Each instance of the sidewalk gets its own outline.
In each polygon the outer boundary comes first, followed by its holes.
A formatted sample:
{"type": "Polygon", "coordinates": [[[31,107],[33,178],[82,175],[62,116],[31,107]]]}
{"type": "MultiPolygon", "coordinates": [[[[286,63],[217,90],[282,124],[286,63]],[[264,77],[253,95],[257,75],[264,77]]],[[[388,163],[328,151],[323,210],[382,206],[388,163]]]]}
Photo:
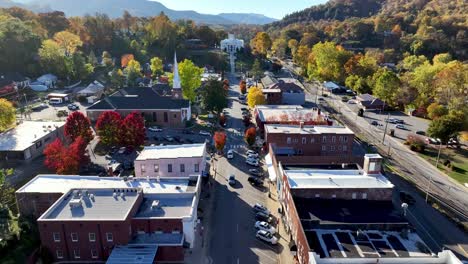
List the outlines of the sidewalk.
{"type": "Polygon", "coordinates": [[[281,215],[278,212],[278,208],[281,208],[280,204],[278,200],[278,195],[275,184],[271,183],[270,190],[270,198],[268,197],[268,193],[266,193],[267,197],[265,206],[269,209],[272,215],[279,221],[274,225],[277,230],[277,237],[279,238],[277,248],[277,258],[279,264],[283,264],[294,263],[293,257],[289,249],[290,235],[286,233],[285,227],[281,219],[281,215]]]}

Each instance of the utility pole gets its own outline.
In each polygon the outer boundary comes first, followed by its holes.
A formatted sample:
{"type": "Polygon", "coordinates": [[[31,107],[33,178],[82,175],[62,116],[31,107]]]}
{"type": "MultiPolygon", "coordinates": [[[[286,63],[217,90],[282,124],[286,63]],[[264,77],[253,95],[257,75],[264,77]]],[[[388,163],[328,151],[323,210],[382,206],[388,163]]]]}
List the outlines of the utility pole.
{"type": "Polygon", "coordinates": [[[438,154],[436,162],[436,168],[438,168],[439,158],[440,158],[441,148],[442,142],[438,137],[437,141],[439,141],[439,147],[438,154]]]}
{"type": "Polygon", "coordinates": [[[383,134],[382,144],[384,144],[385,137],[387,132],[388,122],[390,118],[390,113],[389,113],[385,123],[384,136],[383,134]]]}

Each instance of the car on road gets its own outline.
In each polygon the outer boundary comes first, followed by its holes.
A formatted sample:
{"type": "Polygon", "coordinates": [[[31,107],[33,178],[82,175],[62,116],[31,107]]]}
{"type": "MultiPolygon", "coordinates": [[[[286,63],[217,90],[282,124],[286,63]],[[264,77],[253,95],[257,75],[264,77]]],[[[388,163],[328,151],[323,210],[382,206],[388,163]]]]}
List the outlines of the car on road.
{"type": "Polygon", "coordinates": [[[255,212],[255,213],[262,212],[268,215],[270,215],[270,211],[263,205],[259,203],[257,203],[252,207],[255,212]]]}
{"type": "Polygon", "coordinates": [[[252,175],[259,176],[259,177],[263,176],[263,172],[261,170],[257,169],[249,169],[249,173],[252,175]]]}
{"type": "Polygon", "coordinates": [[[248,112],[249,110],[247,108],[243,107],[241,109],[242,112],[248,112]]]}
{"type": "Polygon", "coordinates": [[[232,186],[236,184],[236,180],[234,174],[231,174],[228,179],[228,184],[232,186]]]}
{"type": "Polygon", "coordinates": [[[357,102],[356,101],[351,99],[352,100],[348,100],[347,103],[350,104],[357,104],[357,102]]]}
{"type": "Polygon", "coordinates": [[[149,127],[148,130],[152,132],[162,132],[163,130],[163,129],[156,126],[151,126],[153,127],[149,127]]]}
{"type": "Polygon", "coordinates": [[[259,164],[258,160],[254,159],[246,159],[246,163],[249,165],[258,167],[259,165],[259,164]]]}
{"type": "Polygon", "coordinates": [[[386,122],[393,124],[397,124],[397,120],[393,118],[386,118],[385,121],[386,122]]]}
{"type": "Polygon", "coordinates": [[[182,132],[182,134],[194,134],[194,132],[188,129],[184,129],[182,132]]]}
{"type": "Polygon", "coordinates": [[[255,220],[260,221],[262,221],[270,223],[274,220],[273,219],[270,215],[271,214],[267,214],[263,212],[257,212],[255,215],[255,220]]]}
{"type": "Polygon", "coordinates": [[[395,124],[395,128],[402,129],[403,130],[407,130],[406,126],[405,126],[401,124],[397,124],[396,126],[395,124]]]}
{"type": "Polygon", "coordinates": [[[273,226],[266,222],[262,221],[256,221],[255,226],[256,229],[259,230],[263,230],[268,232],[272,234],[274,234],[276,233],[276,229],[273,226]]]}
{"type": "Polygon", "coordinates": [[[344,102],[348,102],[349,100],[350,99],[346,96],[342,97],[341,101],[344,102]]]}
{"type": "Polygon", "coordinates": [[[73,103],[69,104],[68,103],[67,107],[69,110],[74,111],[79,109],[78,105],[77,105],[73,103]]]}
{"type": "Polygon", "coordinates": [[[126,150],[126,147],[123,147],[119,148],[119,149],[117,153],[120,154],[124,154],[126,150]]]}
{"type": "Polygon", "coordinates": [[[211,135],[210,132],[206,131],[203,131],[203,130],[199,132],[200,135],[209,136],[211,135]]]}
{"type": "Polygon", "coordinates": [[[269,232],[263,230],[259,230],[256,234],[256,237],[261,240],[270,244],[275,245],[278,243],[278,239],[269,232]]]}
{"type": "Polygon", "coordinates": [[[256,154],[258,153],[252,150],[247,150],[246,153],[247,155],[252,154],[256,154]]]}
{"type": "Polygon", "coordinates": [[[375,120],[370,123],[375,126],[379,126],[380,124],[376,121],[375,120]]]}
{"type": "Polygon", "coordinates": [[[255,176],[249,176],[248,181],[251,185],[258,186],[262,186],[263,184],[263,183],[262,179],[259,178],[255,176]]]}
{"type": "Polygon", "coordinates": [[[396,123],[399,124],[403,124],[406,122],[402,119],[395,119],[396,123]]]}
{"type": "Polygon", "coordinates": [[[436,139],[432,138],[426,138],[426,140],[425,140],[427,144],[438,144],[439,143],[436,139]]]}
{"type": "Polygon", "coordinates": [[[425,136],[426,135],[425,131],[416,131],[415,133],[419,135],[425,136]]]}
{"type": "Polygon", "coordinates": [[[414,204],[416,202],[413,196],[408,193],[404,191],[400,191],[399,196],[401,201],[410,205],[414,204]]]}
{"type": "Polygon", "coordinates": [[[31,108],[32,111],[40,111],[44,109],[50,107],[46,104],[44,103],[40,103],[42,104],[39,104],[31,108]]]}
{"type": "Polygon", "coordinates": [[[169,142],[173,142],[174,140],[175,139],[171,136],[168,135],[164,137],[166,141],[167,140],[169,142]]]}
{"type": "Polygon", "coordinates": [[[227,159],[233,159],[234,157],[234,153],[232,149],[231,149],[227,151],[227,159]]]}
{"type": "Polygon", "coordinates": [[[319,101],[323,101],[326,100],[322,97],[319,97],[318,99],[319,101]]]}

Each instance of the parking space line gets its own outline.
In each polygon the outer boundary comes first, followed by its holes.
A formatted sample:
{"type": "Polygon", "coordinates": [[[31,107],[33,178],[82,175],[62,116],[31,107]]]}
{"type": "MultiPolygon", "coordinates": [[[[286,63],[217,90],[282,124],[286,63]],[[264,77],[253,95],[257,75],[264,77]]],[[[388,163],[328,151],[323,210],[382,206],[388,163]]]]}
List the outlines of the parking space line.
{"type": "MultiPolygon", "coordinates": [[[[256,248],[252,248],[252,252],[253,251],[259,255],[260,254],[264,256],[273,261],[273,263],[276,263],[277,259],[274,258],[265,253],[261,250],[256,248]]],[[[273,250],[275,249],[270,246],[269,247],[273,250]]],[[[257,241],[258,242],[260,243],[261,242],[257,241]]],[[[265,243],[264,243],[265,245],[267,244],[265,243]]],[[[276,256],[276,253],[275,254],[276,256]]]]}

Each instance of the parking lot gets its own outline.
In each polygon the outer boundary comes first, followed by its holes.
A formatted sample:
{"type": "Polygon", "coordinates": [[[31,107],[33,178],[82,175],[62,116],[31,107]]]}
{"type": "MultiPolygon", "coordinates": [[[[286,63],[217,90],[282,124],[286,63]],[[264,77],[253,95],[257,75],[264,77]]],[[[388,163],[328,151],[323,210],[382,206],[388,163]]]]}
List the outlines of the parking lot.
{"type": "MultiPolygon", "coordinates": [[[[69,104],[67,103],[65,104],[55,105],[45,104],[45,105],[42,109],[38,109],[34,111],[31,112],[30,116],[31,120],[55,120],[53,121],[62,120],[66,120],[66,116],[58,117],[58,115],[59,111],[63,111],[63,110],[68,112],[68,114],[72,113],[73,111],[68,109],[67,105],[69,104]]],[[[74,111],[79,111],[86,115],[86,110],[87,104],[86,106],[76,102],[77,103],[73,103],[78,106],[79,109],[78,109],[74,111]]]]}

